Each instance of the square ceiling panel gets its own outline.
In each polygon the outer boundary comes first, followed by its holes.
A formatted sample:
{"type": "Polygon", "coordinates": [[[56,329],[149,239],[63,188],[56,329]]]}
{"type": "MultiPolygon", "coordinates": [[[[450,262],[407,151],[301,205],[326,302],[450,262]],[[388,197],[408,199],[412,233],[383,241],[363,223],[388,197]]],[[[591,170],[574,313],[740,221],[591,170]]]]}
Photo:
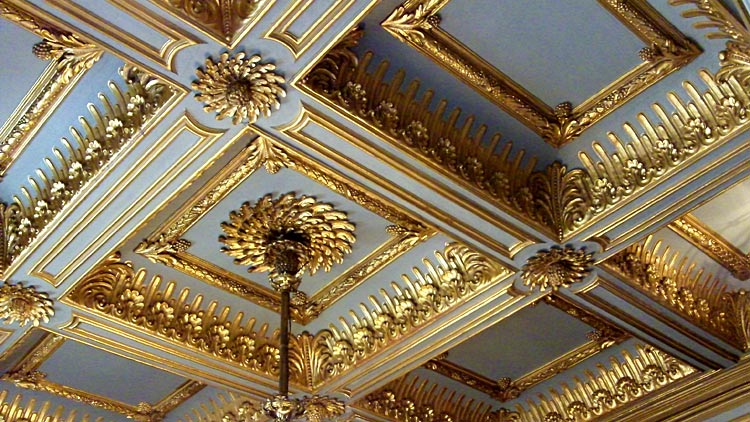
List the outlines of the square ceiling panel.
{"type": "Polygon", "coordinates": [[[366,192],[350,181],[337,175],[329,169],[263,136],[259,136],[198,192],[190,198],[134,251],[153,261],[170,266],[213,286],[218,287],[269,309],[277,310],[280,304],[278,294],[269,287],[267,272],[249,272],[249,265],[236,265],[233,257],[221,251],[227,245],[219,239],[228,233],[222,229],[222,223],[231,225],[230,213],[239,212],[245,202],[251,207],[267,195],[275,200],[283,195],[292,194],[297,198],[304,196],[311,197],[319,204],[330,204],[336,210],[345,213],[348,221],[354,224],[356,239],[349,254],[345,256],[342,264],[334,265],[330,272],[320,271],[306,279],[301,289],[307,295],[293,305],[293,319],[303,324],[313,320],[325,309],[373,274],[429,236],[432,231],[409,216],[396,209],[384,200],[366,192]]]}
{"type": "Polygon", "coordinates": [[[559,297],[549,296],[545,301],[524,309],[453,348],[446,354],[430,361],[423,366],[428,369],[463,383],[500,401],[508,401],[516,398],[524,391],[568,369],[603,350],[626,339],[627,335],[619,329],[559,297]]]}
{"type": "Polygon", "coordinates": [[[131,418],[165,414],[202,389],[205,385],[134,361],[117,356],[50,332],[35,330],[33,347],[1,378],[15,383],[19,387],[50,393],[70,400],[78,401],[131,418]],[[137,386],[137,388],[123,388],[123,386],[137,386]]]}
{"type": "Polygon", "coordinates": [[[573,2],[538,1],[531,6],[525,0],[504,1],[501,15],[497,13],[498,5],[491,1],[445,0],[409,0],[391,14],[381,25],[401,40],[415,47],[543,137],[548,143],[559,147],[571,141],[584,130],[633,97],[670,73],[691,62],[701,50],[644,1],[577,0],[573,2]]]}

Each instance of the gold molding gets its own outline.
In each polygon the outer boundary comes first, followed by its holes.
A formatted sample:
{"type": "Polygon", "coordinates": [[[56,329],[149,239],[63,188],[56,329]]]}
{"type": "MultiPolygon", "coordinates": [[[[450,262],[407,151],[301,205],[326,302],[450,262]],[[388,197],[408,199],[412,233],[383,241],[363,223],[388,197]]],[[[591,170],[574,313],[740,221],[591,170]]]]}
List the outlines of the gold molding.
{"type": "Polygon", "coordinates": [[[669,224],[668,227],[725,268],[736,278],[743,281],[750,279],[750,255],[744,253],[720,235],[708,227],[692,214],[687,214],[669,224]]]}
{"type": "Polygon", "coordinates": [[[171,393],[155,404],[140,403],[136,406],[127,404],[117,400],[56,383],[48,380],[45,373],[38,370],[43,363],[63,345],[67,338],[48,332],[13,368],[1,376],[0,379],[11,382],[18,387],[38,391],[42,391],[110,411],[122,414],[137,421],[146,422],[156,422],[162,420],[163,416],[203,389],[206,385],[193,381],[187,381],[171,393]]]}
{"type": "Polygon", "coordinates": [[[514,380],[506,377],[495,380],[489,378],[442,358],[432,359],[423,365],[424,368],[434,371],[464,384],[473,389],[480,391],[501,402],[517,399],[524,391],[569,369],[600,352],[629,338],[628,334],[616,327],[563,298],[555,295],[547,295],[544,299],[546,303],[556,307],[595,329],[588,334],[589,341],[558,357],[538,368],[514,380]]]}
{"type": "Polygon", "coordinates": [[[38,291],[34,286],[24,287],[22,283],[14,283],[4,280],[2,286],[0,286],[0,317],[4,323],[9,324],[18,321],[21,326],[25,326],[29,321],[34,326],[38,326],[42,322],[49,322],[50,318],[54,315],[54,303],[47,293],[38,291]]]}
{"type": "Polygon", "coordinates": [[[135,138],[142,136],[144,127],[148,126],[161,109],[173,99],[176,92],[163,82],[131,66],[125,66],[119,71],[128,88],[124,93],[113,81],[109,83],[112,100],[104,95],[100,96],[102,107],[89,106],[92,118],[81,118],[84,134],[72,127],[73,142],[63,138],[62,143],[68,154],[56,151],[53,159],[45,159],[48,170],[37,169],[38,180],[30,178],[31,188],[21,187],[23,199],[14,196],[13,202],[0,208],[3,237],[0,260],[0,275],[7,277],[15,268],[21,257],[55,217],[80,191],[84,189],[121,150],[135,138]]]}
{"type": "MultiPolygon", "coordinates": [[[[578,153],[584,168],[569,169],[557,161],[542,171],[534,171],[535,159],[522,165],[523,152],[512,157],[509,142],[498,152],[499,135],[494,136],[491,142],[483,142],[484,126],[471,135],[473,118],[466,118],[463,127],[456,126],[460,114],[457,110],[444,119],[447,102],[441,101],[435,112],[430,111],[432,91],[425,93],[420,101],[416,99],[419,83],[413,80],[402,92],[405,74],[400,70],[390,82],[383,82],[389,63],[381,62],[374,72],[367,72],[374,54],[366,53],[361,60],[352,50],[363,32],[357,29],[341,41],[302,79],[299,88],[356,123],[486,200],[562,242],[570,238],[603,217],[627,204],[670,175],[695,162],[750,126],[750,95],[726,63],[716,76],[704,70],[697,74],[709,89],[702,93],[690,81],[682,84],[691,101],[686,103],[674,93],[666,97],[675,111],[671,113],[657,102],[652,107],[658,120],[655,124],[644,114],[637,116],[644,133],[639,134],[634,125],[627,123],[622,125],[630,141],[625,141],[613,133],[609,135],[616,151],[611,153],[598,142],[593,143],[594,154],[578,153]]],[[[716,13],[729,14],[723,9],[716,13]]]]}
{"type": "Polygon", "coordinates": [[[175,71],[174,62],[176,54],[182,49],[197,44],[198,40],[188,33],[171,24],[165,22],[155,14],[141,6],[137,6],[137,12],[132,10],[132,6],[122,0],[108,0],[123,11],[138,19],[167,39],[161,46],[154,46],[150,45],[137,35],[122,31],[118,26],[112,25],[105,19],[71,0],[46,0],[49,4],[78,20],[92,27],[97,29],[110,38],[124,45],[129,47],[168,70],[175,71]]]}
{"type": "Polygon", "coordinates": [[[62,405],[55,407],[51,401],[42,401],[38,402],[34,397],[22,404],[24,400],[22,395],[17,394],[11,398],[7,389],[0,392],[0,420],[11,422],[105,422],[101,416],[94,419],[88,414],[72,410],[66,414],[62,405]]]}
{"type": "Polygon", "coordinates": [[[374,273],[434,234],[433,230],[393,206],[383,198],[364,191],[362,187],[352,181],[337,175],[327,167],[261,134],[220,172],[182,206],[158,229],[136,247],[135,252],[156,263],[164,264],[272,310],[278,310],[280,305],[278,295],[262,284],[253,282],[214,265],[187,252],[190,243],[183,237],[189,228],[236,187],[262,167],[272,175],[283,168],[295,170],[368,210],[393,223],[389,228],[390,239],[366,256],[363,260],[347,270],[304,303],[294,307],[293,316],[298,323],[307,324],[323,311],[374,273]]]}
{"type": "Polygon", "coordinates": [[[316,40],[327,30],[345,13],[355,4],[355,0],[334,0],[323,13],[315,19],[313,24],[308,27],[301,35],[295,35],[290,29],[298,20],[301,16],[305,14],[315,1],[305,0],[297,0],[288,6],[280,18],[276,20],[263,37],[277,41],[289,49],[296,60],[309,49],[316,40]]]}
{"type": "Polygon", "coordinates": [[[235,49],[242,39],[273,5],[276,0],[206,0],[201,2],[200,7],[194,8],[190,0],[151,0],[150,1],[179,19],[194,27],[231,50],[235,49]]]}
{"type": "Polygon", "coordinates": [[[180,422],[214,422],[218,421],[227,422],[246,422],[258,420],[262,420],[262,404],[261,402],[240,396],[228,390],[226,393],[221,393],[207,402],[195,407],[191,409],[192,414],[187,413],[177,421],[180,422]]]}
{"type": "Polygon", "coordinates": [[[599,3],[647,44],[639,53],[644,62],[628,72],[576,107],[568,103],[562,103],[553,108],[522,87],[449,34],[440,28],[439,12],[450,0],[408,0],[381,23],[382,27],[398,39],[417,49],[537,133],[548,143],[556,147],[565,145],[621,105],[676,70],[686,65],[701,53],[700,48],[675,28],[655,10],[645,2],[628,0],[599,0],[599,3]]]}
{"type": "Polygon", "coordinates": [[[539,393],[535,399],[530,399],[524,404],[517,403],[514,410],[503,408],[493,409],[486,403],[469,400],[465,396],[415,377],[406,377],[390,382],[353,405],[389,419],[397,421],[432,420],[439,415],[445,415],[453,420],[465,422],[528,422],[551,421],[590,421],[656,390],[664,388],[684,378],[697,373],[695,369],[668,355],[648,346],[636,345],[637,353],[634,357],[625,349],[621,358],[611,357],[608,366],[599,365],[596,373],[587,370],[582,380],[577,378],[573,387],[564,384],[559,388],[550,389],[548,395],[539,393]]]}
{"type": "Polygon", "coordinates": [[[724,283],[685,258],[668,246],[662,250],[662,242],[650,235],[644,241],[630,246],[603,262],[603,266],[636,287],[667,308],[743,351],[750,351],[750,294],[743,289],[732,290],[724,283]]]}
{"type": "Polygon", "coordinates": [[[79,35],[64,31],[47,21],[32,8],[19,6],[13,2],[2,0],[0,4],[0,16],[16,24],[42,38],[41,42],[34,47],[35,52],[42,58],[51,62],[39,78],[18,107],[0,129],[0,178],[7,171],[52,112],[63,100],[88,69],[92,67],[102,55],[102,50],[90,43],[79,35]]]}
{"type": "MultiPolygon", "coordinates": [[[[357,363],[387,349],[392,344],[413,333],[439,316],[512,274],[510,270],[461,244],[454,243],[446,246],[444,253],[435,252],[436,264],[423,259],[426,270],[414,269],[414,277],[402,276],[402,285],[393,283],[396,294],[389,296],[383,289],[381,298],[368,297],[374,308],[360,303],[359,312],[350,311],[351,322],[341,319],[341,326],[319,331],[315,334],[303,333],[290,339],[291,378],[298,385],[313,389],[354,368],[357,363]]],[[[231,319],[228,306],[216,315],[218,304],[213,301],[207,309],[201,309],[203,295],[197,295],[189,302],[189,291],[184,289],[175,297],[176,283],[170,282],[162,288],[162,278],[155,275],[149,285],[144,284],[146,273],[143,269],[135,270],[130,262],[121,262],[118,256],[112,256],[90,273],[63,298],[64,302],[76,308],[89,311],[189,349],[274,377],[278,368],[275,363],[278,331],[267,336],[268,325],[264,324],[259,331],[254,331],[255,319],[251,318],[243,324],[243,313],[238,313],[231,319]]]]}

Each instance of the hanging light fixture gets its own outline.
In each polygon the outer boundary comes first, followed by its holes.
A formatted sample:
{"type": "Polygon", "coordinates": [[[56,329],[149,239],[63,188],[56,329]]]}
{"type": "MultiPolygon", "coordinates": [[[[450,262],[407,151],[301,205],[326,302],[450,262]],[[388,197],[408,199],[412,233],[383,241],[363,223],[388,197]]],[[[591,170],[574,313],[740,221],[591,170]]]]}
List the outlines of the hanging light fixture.
{"type": "Polygon", "coordinates": [[[332,397],[320,396],[293,398],[289,396],[289,333],[291,324],[290,309],[292,298],[305,297],[298,290],[304,271],[312,275],[321,268],[328,272],[334,263],[340,263],[345,255],[351,251],[351,244],[355,241],[354,226],[348,220],[346,214],[335,210],[331,205],[317,202],[314,198],[305,196],[298,197],[290,193],[276,198],[271,195],[266,195],[254,204],[246,203],[237,211],[230,213],[230,222],[221,224],[226,235],[219,238],[226,245],[221,250],[234,257],[237,265],[249,265],[249,272],[268,272],[271,285],[280,295],[279,389],[277,394],[265,401],[263,409],[267,416],[278,422],[287,422],[302,419],[312,422],[317,422],[343,414],[345,409],[343,402],[332,397]]]}

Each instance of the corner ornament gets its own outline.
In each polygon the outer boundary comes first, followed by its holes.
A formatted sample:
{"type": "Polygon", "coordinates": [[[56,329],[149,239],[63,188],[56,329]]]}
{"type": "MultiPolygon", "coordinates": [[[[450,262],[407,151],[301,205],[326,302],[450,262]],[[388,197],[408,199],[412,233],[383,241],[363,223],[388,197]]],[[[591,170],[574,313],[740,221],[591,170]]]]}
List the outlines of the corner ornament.
{"type": "Polygon", "coordinates": [[[524,281],[524,285],[528,286],[532,291],[538,288],[542,291],[549,289],[555,291],[562,287],[566,288],[573,284],[580,282],[590,273],[593,262],[593,253],[586,253],[585,248],[575,249],[569,245],[563,248],[553,247],[547,250],[541,250],[531,257],[523,267],[521,276],[524,281]]]}
{"type": "Polygon", "coordinates": [[[37,327],[42,322],[49,322],[50,317],[54,315],[53,301],[48,297],[47,293],[39,292],[33,287],[25,287],[20,283],[9,283],[7,282],[0,287],[0,316],[7,325],[18,321],[21,326],[25,326],[28,322],[37,327]]]}
{"type": "Polygon", "coordinates": [[[205,63],[205,71],[202,67],[196,70],[197,80],[192,83],[193,89],[197,90],[196,99],[204,103],[204,110],[208,112],[217,111],[217,121],[230,117],[234,125],[246,120],[248,124],[254,123],[261,115],[270,116],[272,110],[276,110],[280,107],[279,97],[285,97],[286,93],[281,84],[285,83],[285,79],[273,71],[277,68],[273,63],[262,63],[260,55],[254,55],[246,59],[245,53],[241,52],[232,57],[227,53],[223,53],[218,62],[208,58],[205,63]]]}

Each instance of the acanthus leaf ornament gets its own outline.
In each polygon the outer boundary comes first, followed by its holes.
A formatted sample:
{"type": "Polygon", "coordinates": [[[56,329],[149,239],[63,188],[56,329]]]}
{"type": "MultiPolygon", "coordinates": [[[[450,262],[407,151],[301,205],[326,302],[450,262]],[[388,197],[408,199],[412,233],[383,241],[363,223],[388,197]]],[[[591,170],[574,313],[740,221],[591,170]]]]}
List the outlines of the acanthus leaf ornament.
{"type": "Polygon", "coordinates": [[[569,245],[563,248],[555,247],[540,251],[528,259],[527,263],[523,266],[521,276],[526,286],[533,290],[537,288],[541,291],[563,288],[582,281],[590,273],[593,262],[593,253],[586,253],[585,248],[575,249],[569,245]]]}
{"type": "Polygon", "coordinates": [[[216,119],[221,120],[228,117],[232,119],[233,125],[244,121],[252,125],[261,115],[270,116],[271,112],[280,107],[279,98],[285,97],[286,92],[282,86],[286,80],[275,72],[276,66],[271,63],[262,63],[259,55],[246,56],[245,52],[240,52],[230,58],[229,53],[223,53],[218,62],[208,58],[205,62],[205,69],[200,68],[196,70],[197,80],[192,83],[193,89],[197,90],[196,99],[205,104],[204,108],[206,112],[217,112],[216,119]]]}
{"type": "Polygon", "coordinates": [[[18,321],[21,326],[31,323],[32,325],[37,326],[42,322],[49,322],[50,317],[54,315],[53,301],[49,297],[47,293],[37,291],[33,286],[24,287],[22,283],[11,283],[6,281],[0,288],[0,317],[8,324],[18,321]]]}

